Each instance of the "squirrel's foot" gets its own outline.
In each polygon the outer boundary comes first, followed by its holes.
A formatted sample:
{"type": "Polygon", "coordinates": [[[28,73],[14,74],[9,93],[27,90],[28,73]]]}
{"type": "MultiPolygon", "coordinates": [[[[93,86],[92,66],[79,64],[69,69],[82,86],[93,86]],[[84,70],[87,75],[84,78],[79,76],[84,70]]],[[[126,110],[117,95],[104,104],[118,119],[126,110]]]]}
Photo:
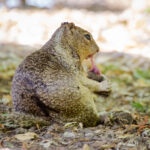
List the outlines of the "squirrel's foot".
{"type": "Polygon", "coordinates": [[[111,84],[107,77],[106,76],[101,74],[99,75],[93,72],[90,72],[89,70],[88,74],[88,78],[99,82],[99,89],[94,93],[104,96],[109,96],[111,92],[111,84]]]}
{"type": "Polygon", "coordinates": [[[107,80],[105,80],[101,82],[100,81],[99,92],[96,92],[96,93],[101,95],[108,96],[111,92],[111,83],[107,80]]]}
{"type": "Polygon", "coordinates": [[[111,84],[107,77],[106,76],[101,74],[102,75],[98,75],[93,72],[88,72],[88,78],[90,78],[91,79],[99,82],[99,87],[98,91],[94,92],[100,95],[107,96],[109,96],[111,92],[111,84]]]}

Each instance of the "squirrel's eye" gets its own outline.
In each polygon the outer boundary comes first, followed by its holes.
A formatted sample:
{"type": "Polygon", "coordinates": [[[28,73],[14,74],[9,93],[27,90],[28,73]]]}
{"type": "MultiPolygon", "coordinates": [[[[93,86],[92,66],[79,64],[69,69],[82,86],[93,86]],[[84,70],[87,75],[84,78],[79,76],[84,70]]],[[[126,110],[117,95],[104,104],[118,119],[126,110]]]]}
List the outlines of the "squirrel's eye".
{"type": "Polygon", "coordinates": [[[89,34],[87,34],[83,35],[87,38],[85,39],[91,40],[91,38],[89,34]]]}

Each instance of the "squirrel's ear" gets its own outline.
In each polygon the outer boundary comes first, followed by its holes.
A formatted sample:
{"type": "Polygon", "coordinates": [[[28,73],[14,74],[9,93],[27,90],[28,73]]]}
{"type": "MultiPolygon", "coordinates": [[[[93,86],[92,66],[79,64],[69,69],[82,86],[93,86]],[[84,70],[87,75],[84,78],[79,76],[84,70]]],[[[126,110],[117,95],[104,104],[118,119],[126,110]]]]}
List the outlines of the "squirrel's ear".
{"type": "Polygon", "coordinates": [[[65,25],[69,23],[68,22],[65,22],[61,23],[61,25],[65,25]]]}
{"type": "Polygon", "coordinates": [[[69,27],[71,30],[75,25],[75,24],[71,22],[72,23],[64,22],[60,25],[62,26],[65,25],[69,27]]]}
{"type": "Polygon", "coordinates": [[[70,29],[74,28],[75,24],[73,23],[69,23],[68,25],[70,29]]]}

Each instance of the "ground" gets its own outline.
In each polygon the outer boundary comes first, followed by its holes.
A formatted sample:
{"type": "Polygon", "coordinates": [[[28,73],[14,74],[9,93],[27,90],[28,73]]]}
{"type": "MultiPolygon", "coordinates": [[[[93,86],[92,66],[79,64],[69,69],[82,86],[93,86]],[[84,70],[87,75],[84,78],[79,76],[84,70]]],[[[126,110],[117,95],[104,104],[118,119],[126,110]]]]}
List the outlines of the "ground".
{"type": "Polygon", "coordinates": [[[128,124],[119,122],[113,118],[105,118],[105,121],[101,124],[95,127],[87,128],[83,128],[82,124],[76,125],[75,123],[59,124],[52,124],[48,122],[38,119],[34,119],[30,117],[16,117],[13,111],[12,103],[10,93],[11,83],[12,79],[16,66],[20,63],[24,56],[21,55],[27,47],[15,45],[1,45],[1,64],[0,68],[1,72],[0,77],[0,116],[0,147],[7,147],[11,149],[44,149],[46,148],[62,150],[69,149],[81,149],[85,150],[94,149],[130,149],[134,150],[138,149],[142,150],[146,149],[150,149],[150,127],[149,116],[150,110],[149,106],[150,88],[149,72],[144,68],[146,63],[146,66],[150,66],[150,61],[144,58],[134,57],[130,55],[115,52],[111,53],[100,53],[101,61],[98,66],[105,75],[111,80],[112,84],[112,92],[110,96],[106,98],[100,97],[97,103],[97,107],[102,114],[107,112],[120,111],[125,111],[130,112],[134,120],[128,124]],[[138,64],[134,64],[137,60],[142,63],[138,64]]]}
{"type": "Polygon", "coordinates": [[[87,6],[88,9],[79,8],[78,4],[74,9],[68,2],[67,7],[63,8],[57,6],[58,8],[50,10],[31,9],[12,9],[14,10],[4,9],[0,9],[0,42],[0,127],[0,150],[4,150],[6,148],[14,150],[42,149],[59,150],[75,150],[73,149],[82,150],[150,150],[150,58],[150,40],[149,36],[150,30],[150,23],[149,21],[150,11],[148,7],[147,0],[142,0],[142,4],[136,6],[140,0],[132,0],[132,4],[129,8],[126,4],[125,7],[117,5],[107,5],[106,9],[100,11],[94,9],[94,11],[87,6]],[[13,109],[11,94],[11,82],[16,68],[24,58],[26,56],[37,49],[48,40],[54,31],[63,21],[73,22],[91,32],[99,46],[101,51],[95,58],[98,67],[110,80],[112,84],[112,94],[108,97],[98,97],[96,104],[98,110],[101,116],[101,124],[95,127],[84,128],[82,124],[70,123],[61,124],[51,123],[43,119],[16,113],[13,109]]]}

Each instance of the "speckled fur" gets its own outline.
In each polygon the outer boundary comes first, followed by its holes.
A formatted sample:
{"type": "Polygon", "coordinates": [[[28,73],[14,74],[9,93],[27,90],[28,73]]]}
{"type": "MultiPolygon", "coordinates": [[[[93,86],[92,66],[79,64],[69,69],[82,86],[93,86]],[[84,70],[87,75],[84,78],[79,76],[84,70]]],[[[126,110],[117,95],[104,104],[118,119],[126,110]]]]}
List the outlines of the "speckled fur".
{"type": "Polygon", "coordinates": [[[91,91],[97,90],[101,90],[98,82],[87,78],[85,73],[83,71],[82,64],[81,66],[82,61],[90,55],[96,53],[99,49],[94,40],[89,32],[76,26],[72,23],[63,23],[55,32],[50,40],[39,50],[33,53],[24,59],[17,69],[15,75],[13,79],[12,88],[12,93],[13,103],[16,111],[23,112],[40,116],[46,116],[51,118],[52,120],[59,119],[63,121],[73,121],[82,122],[86,126],[95,126],[99,119],[97,111],[94,102],[94,95],[91,91]],[[86,34],[90,34],[91,40],[86,39],[84,36],[86,34]]]}

